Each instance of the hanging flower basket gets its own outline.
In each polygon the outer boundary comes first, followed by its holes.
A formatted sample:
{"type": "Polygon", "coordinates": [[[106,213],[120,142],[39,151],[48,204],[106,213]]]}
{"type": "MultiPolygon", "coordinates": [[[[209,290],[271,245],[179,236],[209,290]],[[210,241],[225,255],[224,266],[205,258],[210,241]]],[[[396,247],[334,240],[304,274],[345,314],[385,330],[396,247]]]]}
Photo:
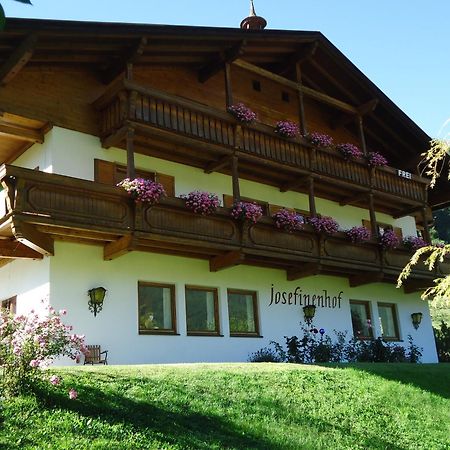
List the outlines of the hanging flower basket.
{"type": "Polygon", "coordinates": [[[323,233],[331,235],[339,231],[339,224],[333,218],[324,216],[325,217],[313,217],[308,219],[308,222],[313,228],[317,233],[323,233]]]}
{"type": "Polygon", "coordinates": [[[144,202],[149,203],[152,205],[158,203],[162,197],[166,195],[165,191],[161,183],[156,182],[151,180],[140,178],[136,178],[132,180],[126,178],[116,185],[126,190],[131,197],[137,202],[144,202]]]}
{"type": "Polygon", "coordinates": [[[213,213],[220,206],[220,202],[218,197],[216,194],[202,191],[195,190],[186,195],[180,196],[186,200],[186,207],[196,213],[203,215],[207,215],[213,213]]]}
{"type": "Polygon", "coordinates": [[[246,106],[242,103],[240,103],[233,105],[229,106],[227,110],[236,120],[242,123],[250,124],[257,120],[257,114],[250,109],[250,108],[246,106]]]}
{"type": "Polygon", "coordinates": [[[282,229],[290,233],[297,231],[299,231],[303,228],[304,222],[304,218],[299,214],[288,210],[283,208],[276,212],[272,217],[274,221],[277,228],[282,229]]]}
{"type": "Polygon", "coordinates": [[[261,218],[263,214],[262,207],[255,203],[245,202],[241,202],[235,203],[232,208],[231,213],[231,217],[236,220],[249,221],[255,223],[261,218]]]}
{"type": "Polygon", "coordinates": [[[304,137],[313,145],[317,146],[318,147],[331,147],[333,144],[333,138],[329,135],[317,132],[313,132],[313,133],[305,135],[304,137]]]}
{"type": "Polygon", "coordinates": [[[360,243],[371,239],[371,233],[366,227],[362,226],[355,226],[350,229],[346,230],[346,236],[354,243],[360,243]]]}
{"type": "Polygon", "coordinates": [[[419,249],[428,245],[426,241],[420,237],[414,236],[409,236],[404,238],[402,242],[405,247],[409,250],[411,251],[415,251],[419,249]]]}
{"type": "Polygon", "coordinates": [[[361,150],[356,145],[349,143],[345,143],[343,144],[337,144],[336,148],[342,155],[346,161],[348,161],[352,159],[356,159],[361,158],[363,154],[361,150]]]}
{"type": "Polygon", "coordinates": [[[274,132],[280,136],[286,138],[294,138],[298,136],[299,134],[299,127],[297,123],[287,120],[284,120],[277,122],[275,127],[274,132]]]}
{"type": "Polygon", "coordinates": [[[368,165],[371,167],[381,167],[389,165],[387,160],[384,156],[377,152],[370,152],[368,156],[368,165]]]}

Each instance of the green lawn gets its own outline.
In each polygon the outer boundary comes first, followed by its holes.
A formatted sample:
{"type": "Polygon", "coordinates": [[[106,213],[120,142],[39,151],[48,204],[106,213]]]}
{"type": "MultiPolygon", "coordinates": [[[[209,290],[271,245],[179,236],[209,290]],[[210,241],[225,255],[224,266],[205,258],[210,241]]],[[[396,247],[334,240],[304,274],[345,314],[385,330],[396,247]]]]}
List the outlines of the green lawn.
{"type": "Polygon", "coordinates": [[[450,449],[450,365],[366,364],[321,367],[279,364],[202,364],[198,365],[105,367],[60,369],[55,371],[64,378],[64,388],[76,387],[80,398],[72,401],[52,387],[40,392],[38,399],[26,398],[4,401],[0,416],[0,449],[185,449],[385,449],[450,449]]]}

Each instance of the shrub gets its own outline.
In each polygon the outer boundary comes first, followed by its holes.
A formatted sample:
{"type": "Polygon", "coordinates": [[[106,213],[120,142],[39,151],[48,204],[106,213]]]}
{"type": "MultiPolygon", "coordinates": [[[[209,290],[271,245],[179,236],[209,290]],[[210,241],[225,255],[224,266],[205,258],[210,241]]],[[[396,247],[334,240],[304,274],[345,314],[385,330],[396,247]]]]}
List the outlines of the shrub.
{"type": "Polygon", "coordinates": [[[198,214],[207,215],[213,213],[217,208],[220,204],[219,197],[215,194],[196,190],[182,196],[186,201],[186,207],[191,210],[198,214]]]}
{"type": "Polygon", "coordinates": [[[246,106],[242,103],[237,103],[239,104],[232,105],[228,107],[228,112],[233,115],[233,117],[241,123],[250,124],[257,120],[257,114],[250,109],[250,108],[246,106]]]}
{"type": "Polygon", "coordinates": [[[380,237],[380,242],[381,246],[385,249],[394,249],[398,247],[400,243],[400,240],[393,230],[385,230],[383,234],[380,237]]]}
{"type": "Polygon", "coordinates": [[[358,243],[370,240],[371,236],[371,233],[366,227],[362,226],[355,226],[345,232],[347,237],[354,243],[358,243]]]}
{"type": "Polygon", "coordinates": [[[313,217],[308,219],[308,222],[313,228],[317,233],[333,234],[339,231],[339,225],[333,218],[324,216],[322,217],[313,217]]]}
{"type": "Polygon", "coordinates": [[[305,138],[306,139],[312,144],[318,147],[331,147],[333,144],[333,138],[329,135],[317,132],[313,132],[313,133],[306,135],[305,138]]]}
{"type": "Polygon", "coordinates": [[[272,216],[275,222],[276,227],[282,229],[291,233],[295,231],[298,231],[302,229],[304,222],[304,218],[299,214],[288,210],[283,208],[278,211],[272,216]]]}
{"type": "Polygon", "coordinates": [[[131,197],[136,201],[146,202],[152,204],[152,205],[158,203],[162,197],[166,195],[165,191],[161,183],[155,182],[151,180],[140,178],[136,178],[132,180],[126,178],[116,185],[126,190],[131,197]]]}
{"type": "Polygon", "coordinates": [[[440,362],[450,362],[450,327],[443,321],[440,322],[440,328],[433,328],[438,356],[440,362]]]}
{"type": "Polygon", "coordinates": [[[294,122],[288,120],[284,120],[276,123],[275,129],[274,132],[279,135],[285,138],[293,138],[297,137],[299,133],[299,129],[298,125],[294,122]]]}
{"type": "Polygon", "coordinates": [[[237,220],[248,221],[255,223],[261,218],[263,214],[262,207],[256,203],[244,202],[239,202],[234,204],[232,208],[231,213],[232,218],[237,220]]]}
{"type": "Polygon", "coordinates": [[[283,362],[278,353],[274,350],[268,347],[264,347],[256,352],[251,354],[248,359],[249,362],[272,362],[276,363],[283,362]]]}
{"type": "MultiPolygon", "coordinates": [[[[71,333],[72,327],[64,324],[60,318],[67,313],[62,309],[58,314],[54,309],[49,307],[46,317],[40,317],[33,312],[27,316],[21,315],[15,317],[5,309],[0,311],[0,360],[3,371],[2,385],[4,392],[8,395],[15,395],[31,390],[34,384],[43,378],[41,369],[45,367],[57,357],[66,356],[78,362],[82,353],[86,354],[87,350],[84,344],[84,336],[71,333]]],[[[55,378],[51,384],[57,384],[55,378]]]]}
{"type": "Polygon", "coordinates": [[[386,166],[388,163],[387,159],[384,156],[377,152],[370,152],[368,156],[368,165],[371,167],[379,167],[386,166]]]}
{"type": "Polygon", "coordinates": [[[419,249],[428,245],[421,237],[413,236],[408,236],[403,239],[403,244],[407,249],[411,251],[415,251],[419,249]]]}
{"type": "Polygon", "coordinates": [[[362,157],[362,152],[358,147],[353,144],[349,143],[346,143],[342,144],[337,144],[336,149],[341,153],[345,160],[357,159],[358,158],[362,157]]]}

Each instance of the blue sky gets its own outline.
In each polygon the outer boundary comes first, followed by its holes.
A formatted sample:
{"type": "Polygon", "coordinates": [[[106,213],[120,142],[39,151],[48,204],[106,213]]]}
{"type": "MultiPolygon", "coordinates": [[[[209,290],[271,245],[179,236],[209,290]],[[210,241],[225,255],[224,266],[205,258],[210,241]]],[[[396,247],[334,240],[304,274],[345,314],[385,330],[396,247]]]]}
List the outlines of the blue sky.
{"type": "MultiPolygon", "coordinates": [[[[339,1],[333,0],[310,1],[294,0],[255,0],[256,12],[266,18],[271,29],[319,30],[335,45],[423,129],[433,137],[444,137],[441,128],[450,116],[450,0],[378,0],[374,1],[346,0],[339,1]]],[[[11,0],[0,0],[8,17],[18,17],[186,25],[237,27],[249,10],[249,0],[210,1],[202,0],[171,0],[162,2],[150,0],[79,0],[73,1],[33,0],[34,6],[23,5],[11,0]]]]}

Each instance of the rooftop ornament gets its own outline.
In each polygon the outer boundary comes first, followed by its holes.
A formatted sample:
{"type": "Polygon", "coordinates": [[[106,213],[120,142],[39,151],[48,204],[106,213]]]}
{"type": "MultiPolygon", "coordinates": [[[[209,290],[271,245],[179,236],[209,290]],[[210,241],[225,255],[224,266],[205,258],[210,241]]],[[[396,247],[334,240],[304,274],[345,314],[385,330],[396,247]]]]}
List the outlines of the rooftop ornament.
{"type": "Polygon", "coordinates": [[[255,10],[253,0],[251,0],[250,11],[250,13],[248,17],[247,17],[241,22],[240,27],[242,29],[251,30],[249,29],[256,30],[260,30],[264,29],[267,25],[267,22],[263,17],[257,16],[255,10]]]}

